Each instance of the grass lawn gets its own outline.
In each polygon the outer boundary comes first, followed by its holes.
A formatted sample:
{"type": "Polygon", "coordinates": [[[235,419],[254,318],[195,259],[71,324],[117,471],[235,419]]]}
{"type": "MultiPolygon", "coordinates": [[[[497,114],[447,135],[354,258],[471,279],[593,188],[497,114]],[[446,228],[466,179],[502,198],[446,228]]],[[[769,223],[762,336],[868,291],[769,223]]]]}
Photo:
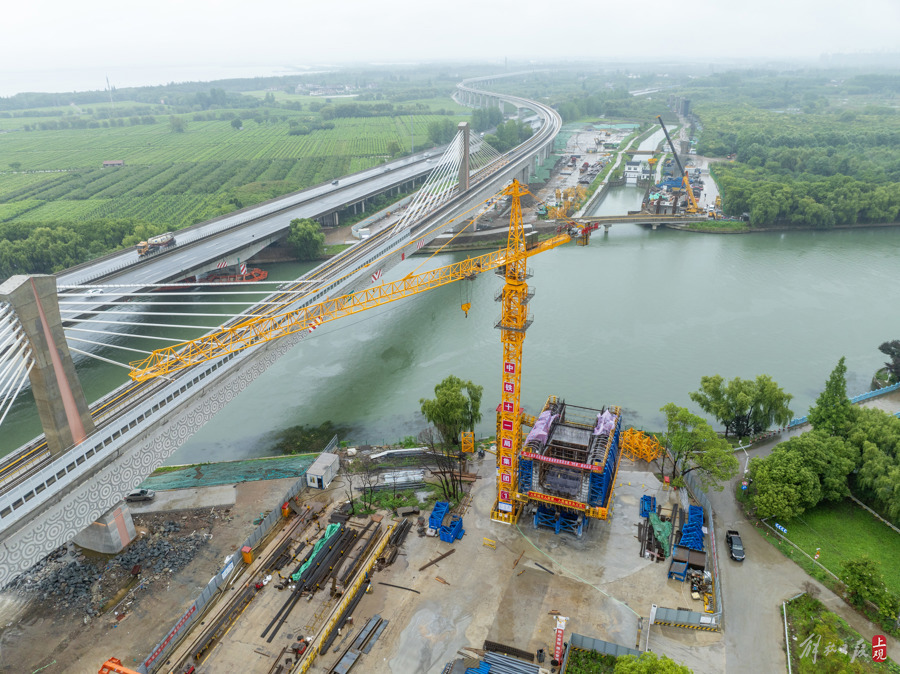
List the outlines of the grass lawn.
{"type": "Polygon", "coordinates": [[[886,585],[891,592],[900,593],[900,566],[897,562],[900,557],[900,536],[863,509],[849,501],[835,504],[822,504],[797,519],[777,522],[787,528],[787,537],[811,556],[815,556],[816,548],[821,548],[818,562],[840,577],[843,562],[866,555],[879,563],[886,585]]]}

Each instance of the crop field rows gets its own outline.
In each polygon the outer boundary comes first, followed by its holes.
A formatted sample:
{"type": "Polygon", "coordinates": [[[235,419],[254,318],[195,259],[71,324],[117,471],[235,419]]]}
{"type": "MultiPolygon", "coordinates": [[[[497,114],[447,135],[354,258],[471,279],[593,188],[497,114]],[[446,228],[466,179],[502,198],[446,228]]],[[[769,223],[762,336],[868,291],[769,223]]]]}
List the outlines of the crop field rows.
{"type": "Polygon", "coordinates": [[[174,133],[166,123],[115,128],[25,132],[0,135],[0,163],[22,163],[20,171],[0,173],[0,223],[17,222],[35,224],[115,218],[132,218],[175,229],[245,206],[377,165],[389,157],[389,150],[410,145],[425,146],[429,115],[412,115],[401,118],[381,117],[335,119],[333,129],[316,130],[306,135],[290,136],[288,121],[244,121],[244,130],[235,130],[228,121],[189,122],[187,133],[174,133]],[[125,167],[101,168],[103,160],[124,159],[125,167]]]}
{"type": "MultiPolygon", "coordinates": [[[[235,130],[228,121],[187,122],[187,132],[175,134],[161,118],[156,124],[104,129],[75,129],[10,133],[0,135],[0,167],[19,161],[25,171],[83,168],[99,168],[105,160],[122,159],[129,165],[143,165],[214,161],[295,158],[338,155],[359,156],[384,156],[391,141],[405,148],[410,142],[409,124],[413,125],[416,146],[423,147],[427,141],[427,126],[434,116],[414,115],[400,118],[378,117],[334,119],[334,129],[317,130],[305,135],[289,135],[289,121],[256,122],[245,120],[241,131],[235,130]]],[[[0,179],[0,194],[3,190],[4,174],[0,179]]]]}

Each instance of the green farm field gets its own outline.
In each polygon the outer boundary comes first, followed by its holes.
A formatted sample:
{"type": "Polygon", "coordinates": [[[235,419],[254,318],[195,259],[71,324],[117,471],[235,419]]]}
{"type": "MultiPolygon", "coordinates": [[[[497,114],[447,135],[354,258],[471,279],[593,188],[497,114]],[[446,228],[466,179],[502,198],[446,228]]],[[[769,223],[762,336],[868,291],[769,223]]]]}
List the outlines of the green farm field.
{"type": "MultiPolygon", "coordinates": [[[[395,115],[325,118],[312,103],[329,104],[325,98],[261,91],[244,93],[241,107],[218,107],[173,115],[173,106],[122,101],[113,106],[97,103],[0,112],[0,278],[22,271],[50,273],[157,233],[177,230],[248,206],[379,165],[411,150],[429,148],[428,124],[449,115],[454,124],[470,115],[448,97],[403,101],[403,112],[395,115]],[[49,236],[57,253],[50,262],[35,249],[49,236]],[[103,168],[103,161],[124,160],[124,166],[103,168]],[[267,93],[275,93],[276,103],[264,100],[267,93]],[[106,230],[123,234],[112,237],[103,235],[106,230]],[[255,108],[251,96],[261,101],[255,108]]],[[[361,102],[364,114],[378,102],[361,102]]],[[[334,98],[333,106],[355,99],[334,98]]]]}
{"type": "MultiPolygon", "coordinates": [[[[19,171],[41,171],[67,169],[99,169],[105,160],[124,159],[126,167],[189,162],[272,159],[301,159],[344,156],[370,159],[373,166],[387,158],[388,145],[393,141],[404,147],[409,143],[412,130],[417,146],[424,147],[427,142],[427,125],[435,117],[426,115],[334,119],[334,129],[320,129],[305,135],[289,135],[289,121],[280,120],[284,113],[274,121],[259,123],[250,120],[244,121],[242,130],[235,130],[229,121],[192,121],[190,115],[184,115],[186,132],[173,133],[166,117],[159,117],[156,124],[94,129],[69,129],[53,131],[12,132],[0,135],[0,167],[7,167],[12,163],[20,163],[19,171]]],[[[8,173],[4,173],[0,187],[0,194],[5,193],[8,173]]],[[[295,112],[289,118],[306,117],[295,112]]]]}

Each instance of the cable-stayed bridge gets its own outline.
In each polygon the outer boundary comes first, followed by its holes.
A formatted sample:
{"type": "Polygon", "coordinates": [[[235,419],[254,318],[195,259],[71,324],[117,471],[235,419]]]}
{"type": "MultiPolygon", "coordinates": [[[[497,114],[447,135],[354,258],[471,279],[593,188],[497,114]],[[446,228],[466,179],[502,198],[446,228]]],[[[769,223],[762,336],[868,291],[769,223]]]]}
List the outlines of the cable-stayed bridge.
{"type": "MultiPolygon", "coordinates": [[[[73,351],[93,358],[92,343],[107,343],[141,311],[150,311],[165,326],[164,296],[148,297],[147,288],[175,277],[118,282],[99,298],[81,285],[63,282],[74,277],[61,274],[58,282],[64,294],[57,298],[57,280],[52,277],[15,277],[0,286],[0,413],[24,386],[30,386],[38,403],[45,434],[4,459],[0,472],[0,586],[52,550],[80,534],[82,543],[92,545],[91,537],[117,535],[115,526],[98,527],[91,524],[105,516],[111,524],[122,511],[108,512],[206,422],[298,342],[314,334],[315,325],[212,358],[159,377],[132,380],[88,407],[70,359],[73,351]]],[[[461,83],[456,98],[481,106],[501,103],[534,112],[542,121],[530,140],[501,156],[463,127],[431,170],[423,186],[397,225],[359,243],[297,280],[273,291],[266,286],[253,286],[261,300],[233,317],[226,307],[235,299],[226,295],[204,297],[205,313],[222,314],[221,326],[238,326],[250,316],[284,313],[316,305],[324,300],[372,286],[379,276],[446,229],[462,227],[470,213],[513,178],[526,182],[537,164],[549,154],[562,121],[550,107],[518,97],[494,94],[461,83]]]]}

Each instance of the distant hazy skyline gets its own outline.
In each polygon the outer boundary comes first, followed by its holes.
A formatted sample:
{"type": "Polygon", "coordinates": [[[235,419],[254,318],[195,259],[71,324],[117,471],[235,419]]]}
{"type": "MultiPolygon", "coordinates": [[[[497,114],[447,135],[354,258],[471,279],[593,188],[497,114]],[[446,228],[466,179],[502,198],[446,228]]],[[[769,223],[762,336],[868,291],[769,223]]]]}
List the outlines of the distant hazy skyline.
{"type": "Polygon", "coordinates": [[[687,2],[647,0],[641,3],[604,3],[588,0],[557,3],[528,0],[459,0],[453,3],[431,3],[420,0],[344,0],[340,2],[265,0],[259,3],[231,0],[161,0],[145,5],[108,0],[84,0],[78,3],[53,0],[14,3],[4,8],[0,44],[0,95],[6,96],[23,91],[67,91],[104,88],[106,75],[118,87],[224,77],[283,74],[299,66],[353,62],[388,62],[541,60],[598,60],[627,61],[678,58],[715,62],[720,59],[817,59],[824,53],[897,52],[900,0],[694,0],[687,2]]]}

